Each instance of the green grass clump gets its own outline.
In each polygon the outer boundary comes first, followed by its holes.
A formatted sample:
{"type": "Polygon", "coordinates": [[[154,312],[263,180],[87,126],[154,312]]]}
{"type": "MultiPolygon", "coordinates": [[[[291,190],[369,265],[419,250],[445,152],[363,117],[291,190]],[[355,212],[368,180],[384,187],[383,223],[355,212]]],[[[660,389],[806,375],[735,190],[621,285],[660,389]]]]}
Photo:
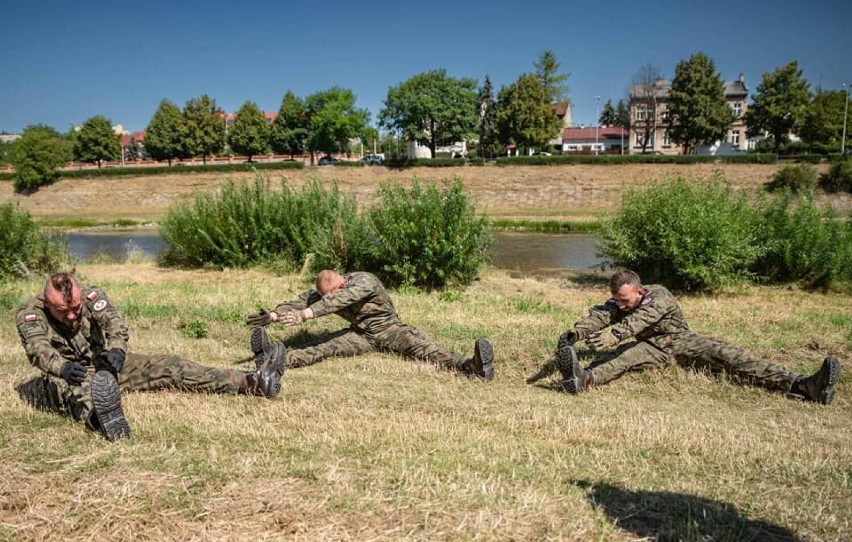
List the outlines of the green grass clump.
{"type": "Polygon", "coordinates": [[[782,189],[787,189],[795,193],[812,191],[817,186],[818,175],[816,171],[812,166],[806,164],[788,165],[777,171],[773,177],[772,181],[766,185],[769,191],[776,191],[782,189]]]}
{"type": "Polygon", "coordinates": [[[715,176],[702,185],[691,183],[680,176],[673,179],[642,189],[632,189],[625,193],[621,208],[614,217],[604,222],[601,232],[601,251],[617,265],[633,269],[648,281],[659,281],[673,288],[684,290],[714,290],[724,286],[742,282],[750,276],[748,270],[762,253],[755,239],[755,215],[745,195],[735,196],[721,178],[715,176]]]}
{"type": "Polygon", "coordinates": [[[20,277],[52,272],[62,267],[71,266],[71,257],[67,245],[62,239],[54,239],[36,222],[32,219],[28,212],[20,210],[11,203],[0,204],[0,279],[12,277],[20,277]]]}
{"type": "Polygon", "coordinates": [[[828,172],[821,177],[819,184],[821,188],[827,192],[833,193],[840,192],[852,193],[852,159],[844,158],[833,161],[828,172]]]}

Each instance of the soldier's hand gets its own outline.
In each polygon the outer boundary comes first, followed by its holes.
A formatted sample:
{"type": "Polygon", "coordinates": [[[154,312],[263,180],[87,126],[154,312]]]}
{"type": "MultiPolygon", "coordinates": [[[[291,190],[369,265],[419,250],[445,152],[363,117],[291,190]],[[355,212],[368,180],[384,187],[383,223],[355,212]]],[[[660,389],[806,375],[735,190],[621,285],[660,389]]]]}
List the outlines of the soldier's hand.
{"type": "Polygon", "coordinates": [[[293,310],[289,310],[281,314],[279,320],[285,326],[302,324],[301,323],[314,317],[313,311],[310,307],[299,311],[293,310]]]}
{"type": "Polygon", "coordinates": [[[246,324],[251,327],[261,327],[266,326],[277,320],[277,315],[274,311],[268,312],[265,310],[261,310],[260,312],[248,315],[246,319],[246,324]]]}
{"type": "Polygon", "coordinates": [[[605,330],[591,334],[586,340],[587,345],[594,350],[603,350],[614,346],[620,342],[620,339],[611,331],[605,330]]]}
{"type": "Polygon", "coordinates": [[[103,353],[104,358],[107,364],[117,373],[119,373],[123,370],[126,356],[124,351],[118,348],[113,348],[108,351],[103,353]]]}
{"type": "Polygon", "coordinates": [[[61,366],[60,373],[60,377],[70,384],[75,385],[81,384],[87,378],[87,369],[81,364],[74,361],[68,361],[61,366]]]}

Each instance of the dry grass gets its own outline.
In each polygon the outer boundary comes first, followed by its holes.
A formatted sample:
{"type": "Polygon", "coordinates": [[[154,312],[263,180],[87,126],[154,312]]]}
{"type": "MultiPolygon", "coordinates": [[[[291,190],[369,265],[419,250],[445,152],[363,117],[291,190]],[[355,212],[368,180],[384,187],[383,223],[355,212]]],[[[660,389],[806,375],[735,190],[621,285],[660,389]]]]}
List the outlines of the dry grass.
{"type": "MultiPolygon", "coordinates": [[[[648,538],[696,540],[849,540],[852,536],[852,410],[848,372],[843,377],[834,403],[827,408],[676,368],[632,375],[576,398],[552,389],[552,380],[531,387],[522,381],[549,357],[559,333],[605,296],[605,284],[595,277],[543,280],[513,279],[493,269],[458,298],[408,291],[394,293],[401,316],[445,346],[469,353],[475,336],[488,335],[495,345],[497,377],[493,383],[473,382],[430,366],[382,354],[330,361],[286,373],[282,396],[275,400],[168,392],[125,395],[125,409],[134,432],[132,439],[112,445],[68,419],[33,409],[18,398],[16,387],[38,374],[27,364],[11,321],[14,310],[10,301],[42,288],[38,281],[18,282],[1,288],[5,325],[0,327],[0,386],[7,399],[0,408],[0,456],[6,468],[0,487],[0,539],[21,540],[624,540],[648,538]]],[[[82,278],[105,287],[128,316],[134,351],[175,354],[225,368],[248,353],[248,334],[241,315],[292,296],[306,286],[298,276],[273,276],[258,270],[214,272],[165,271],[150,264],[82,266],[82,278]],[[180,321],[201,317],[211,330],[207,339],[188,339],[179,332],[180,321]]],[[[696,330],[730,340],[800,371],[811,372],[828,352],[852,360],[852,299],[781,288],[748,288],[723,296],[683,298],[681,303],[696,330]]],[[[331,317],[311,322],[307,334],[340,327],[343,321],[331,317]]],[[[292,344],[304,338],[297,329],[272,328],[275,337],[292,344]]]]}
{"type": "MultiPolygon", "coordinates": [[[[769,181],[781,165],[704,164],[682,165],[637,164],[631,165],[592,166],[588,165],[495,167],[417,168],[400,171],[380,167],[358,168],[312,168],[285,172],[289,183],[300,184],[312,176],[326,182],[334,180],[345,190],[352,192],[361,204],[370,202],[378,184],[383,181],[409,181],[415,176],[421,179],[443,179],[460,176],[483,210],[496,217],[518,219],[542,219],[579,220],[592,218],[617,206],[624,188],[641,185],[668,175],[680,174],[695,178],[705,178],[718,170],[737,188],[754,189],[769,181]]],[[[15,201],[35,216],[51,220],[81,219],[105,222],[122,219],[141,221],[158,221],[170,205],[188,199],[195,190],[215,190],[226,178],[251,179],[253,174],[183,173],[169,176],[155,176],[63,180],[28,196],[14,195],[11,182],[0,183],[0,202],[15,201]]],[[[837,209],[844,213],[852,210],[852,196],[839,194],[829,197],[837,209]]],[[[277,181],[281,176],[270,172],[270,178],[277,181]]],[[[828,167],[821,164],[819,172],[828,167]]]]}

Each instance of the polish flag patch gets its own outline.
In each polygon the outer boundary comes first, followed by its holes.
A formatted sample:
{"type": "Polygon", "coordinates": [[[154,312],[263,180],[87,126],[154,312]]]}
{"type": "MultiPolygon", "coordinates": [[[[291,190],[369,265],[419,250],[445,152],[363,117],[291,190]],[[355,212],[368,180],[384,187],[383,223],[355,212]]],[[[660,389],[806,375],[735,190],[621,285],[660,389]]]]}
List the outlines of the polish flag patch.
{"type": "Polygon", "coordinates": [[[36,314],[32,313],[28,314],[26,314],[24,318],[25,322],[33,322],[37,320],[37,318],[36,314]]]}
{"type": "Polygon", "coordinates": [[[89,301],[95,300],[98,296],[98,294],[96,291],[92,291],[86,296],[89,301]]]}

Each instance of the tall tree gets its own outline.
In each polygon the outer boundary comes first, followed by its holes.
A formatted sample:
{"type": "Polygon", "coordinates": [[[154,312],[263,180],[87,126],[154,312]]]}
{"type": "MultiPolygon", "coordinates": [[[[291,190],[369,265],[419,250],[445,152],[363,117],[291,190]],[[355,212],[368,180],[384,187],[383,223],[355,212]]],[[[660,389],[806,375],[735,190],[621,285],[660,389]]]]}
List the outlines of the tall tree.
{"type": "Polygon", "coordinates": [[[542,52],[539,57],[538,61],[534,62],[535,74],[547,95],[548,103],[557,103],[564,102],[570,105],[570,101],[567,96],[569,89],[566,82],[570,74],[559,74],[560,62],[557,60],[554,51],[548,49],[542,52]]]}
{"type": "Polygon", "coordinates": [[[553,112],[547,92],[536,75],[522,74],[515,83],[507,87],[503,87],[498,95],[497,124],[500,142],[504,144],[513,144],[526,152],[546,147],[551,140],[558,136],[562,125],[560,120],[553,112]]]}
{"type": "Polygon", "coordinates": [[[291,158],[295,155],[305,152],[308,134],[307,115],[304,102],[288,90],[283,97],[277,116],[272,126],[270,137],[270,142],[273,152],[280,154],[289,154],[291,158]]]}
{"type": "Polygon", "coordinates": [[[606,126],[613,126],[617,125],[617,114],[616,110],[613,105],[611,99],[608,99],[603,108],[598,119],[598,124],[606,126]]]}
{"type": "Polygon", "coordinates": [[[810,100],[811,95],[809,83],[804,79],[796,61],[792,61],[786,66],[777,68],[772,74],[765,72],[753,98],[753,103],[746,113],[747,132],[750,137],[758,136],[765,132],[772,136],[775,152],[779,151],[782,143],[788,139],[788,135],[802,120],[810,100]]]}
{"type": "Polygon", "coordinates": [[[204,94],[200,98],[187,100],[183,113],[183,122],[180,124],[184,155],[193,157],[201,156],[205,165],[208,156],[214,156],[224,150],[225,140],[225,122],[224,115],[218,108],[215,100],[204,94]]]}
{"type": "Polygon", "coordinates": [[[369,111],[355,107],[356,98],[352,90],[339,87],[333,87],[327,90],[318,92],[306,98],[305,105],[308,121],[308,147],[311,152],[313,161],[313,152],[320,151],[329,154],[347,149],[349,144],[349,139],[354,138],[362,134],[369,121],[369,111]]]}
{"type": "Polygon", "coordinates": [[[247,156],[249,163],[254,156],[268,152],[270,127],[267,123],[264,116],[255,103],[246,101],[237,112],[233,127],[227,132],[227,140],[233,152],[239,155],[247,156]]]}
{"type": "Polygon", "coordinates": [[[699,144],[708,144],[720,140],[724,140],[731,125],[735,119],[735,114],[726,101],[723,82],[716,70],[714,62],[705,53],[697,52],[685,61],[681,61],[677,64],[669,95],[667,124],[672,140],[682,145],[686,153],[690,153],[699,144]]]}
{"type": "Polygon", "coordinates": [[[181,157],[183,149],[181,130],[183,119],[182,113],[178,107],[167,99],[163,99],[160,103],[157,110],[153,116],[146,129],[144,144],[146,151],[152,159],[159,161],[166,160],[171,167],[172,160],[181,157]]]}
{"type": "Polygon", "coordinates": [[[74,148],[74,157],[76,161],[97,164],[99,169],[104,161],[115,161],[121,159],[121,152],[120,135],[116,134],[112,127],[110,120],[99,114],[85,121],[76,134],[74,148]]]}
{"type": "Polygon", "coordinates": [[[477,135],[478,133],[478,156],[483,157],[488,156],[489,158],[494,155],[498,145],[497,137],[496,114],[496,103],[494,99],[492,84],[489,76],[486,74],[483,85],[479,90],[476,103],[478,114],[477,135]]]}
{"type": "Polygon", "coordinates": [[[630,105],[628,113],[628,122],[624,127],[630,127],[635,130],[642,149],[642,154],[646,152],[648,146],[655,136],[658,99],[663,95],[665,81],[659,68],[650,63],[646,63],[639,68],[632,78],[630,90],[630,105]],[[629,117],[631,109],[635,118],[629,117]]]}
{"type": "Polygon", "coordinates": [[[629,130],[631,126],[630,112],[628,107],[623,99],[621,98],[616,106],[616,119],[614,125],[618,126],[626,130],[629,130]]]}
{"type": "Polygon", "coordinates": [[[449,144],[459,140],[470,139],[475,133],[477,122],[476,99],[476,83],[473,79],[448,77],[445,70],[441,69],[416,75],[397,86],[390,88],[379,116],[380,124],[389,129],[401,130],[407,140],[429,145],[434,158],[438,145],[449,144]]]}
{"type": "Polygon", "coordinates": [[[42,185],[51,183],[59,176],[58,169],[72,159],[72,147],[69,140],[50,127],[42,125],[31,125],[26,128],[19,139],[13,142],[11,146],[9,159],[15,170],[14,187],[16,191],[28,191],[36,189],[42,185]]]}
{"type": "Polygon", "coordinates": [[[808,143],[817,143],[825,145],[840,145],[842,134],[845,103],[847,96],[845,91],[825,91],[818,88],[815,96],[804,112],[801,124],[798,129],[798,133],[802,140],[808,143]]]}

